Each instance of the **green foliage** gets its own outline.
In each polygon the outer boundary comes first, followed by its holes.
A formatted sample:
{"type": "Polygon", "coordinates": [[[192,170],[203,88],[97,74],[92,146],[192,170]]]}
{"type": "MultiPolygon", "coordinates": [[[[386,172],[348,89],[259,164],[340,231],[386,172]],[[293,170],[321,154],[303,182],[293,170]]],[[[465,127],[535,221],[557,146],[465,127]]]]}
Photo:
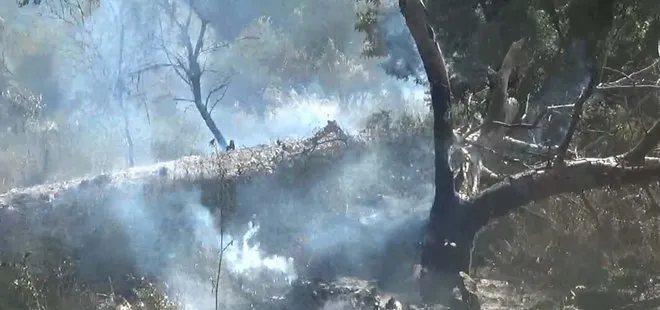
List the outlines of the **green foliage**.
{"type": "MultiPolygon", "coordinates": [[[[594,56],[604,53],[608,56],[606,62],[609,67],[631,70],[657,55],[658,21],[660,6],[654,0],[642,0],[627,4],[620,1],[613,1],[613,20],[608,20],[607,12],[592,13],[594,7],[608,7],[595,1],[576,0],[560,1],[535,0],[481,1],[461,1],[442,0],[426,2],[431,21],[439,36],[439,41],[451,64],[451,69],[466,79],[475,92],[485,87],[485,75],[487,67],[498,68],[510,44],[521,38],[528,38],[526,49],[531,58],[527,75],[516,97],[524,100],[527,94],[536,92],[545,80],[558,70],[557,62],[571,37],[597,32],[610,22],[614,25],[607,45],[599,45],[597,50],[592,51],[594,56]],[[595,15],[597,20],[585,22],[595,15]]],[[[369,2],[358,15],[356,29],[366,34],[365,55],[382,56],[387,52],[379,50],[374,53],[371,48],[383,46],[385,37],[377,34],[382,10],[391,10],[378,1],[356,0],[360,3],[369,2]]],[[[613,73],[604,71],[604,79],[613,73]]]]}

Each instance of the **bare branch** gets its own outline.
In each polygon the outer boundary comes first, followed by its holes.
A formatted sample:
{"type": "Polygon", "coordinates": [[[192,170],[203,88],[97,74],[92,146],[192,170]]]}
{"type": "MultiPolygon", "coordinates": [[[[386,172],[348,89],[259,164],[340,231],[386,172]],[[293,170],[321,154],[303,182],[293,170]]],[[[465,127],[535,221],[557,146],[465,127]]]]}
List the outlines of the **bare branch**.
{"type": "MultiPolygon", "coordinates": [[[[183,62],[177,55],[173,55],[173,53],[169,51],[164,41],[164,33],[163,29],[162,22],[159,21],[160,28],[161,34],[160,39],[161,37],[161,47],[164,52],[169,64],[166,66],[173,68],[176,74],[189,86],[192,86],[188,78],[190,74],[187,67],[183,63],[183,62]],[[183,72],[180,71],[183,70],[183,72]]],[[[172,8],[166,8],[167,11],[170,12],[171,18],[174,18],[174,13],[172,8]]]]}
{"type": "Polygon", "coordinates": [[[183,62],[177,55],[171,56],[171,53],[167,50],[165,50],[166,56],[171,65],[175,72],[187,85],[191,86],[191,83],[189,77],[190,77],[190,73],[188,69],[183,63],[183,62]]]}
{"type": "Polygon", "coordinates": [[[225,96],[228,88],[227,86],[226,88],[224,88],[222,93],[220,97],[214,101],[214,103],[209,110],[209,113],[211,113],[219,102],[224,99],[225,96]]]}
{"type": "Polygon", "coordinates": [[[229,83],[230,82],[226,81],[222,83],[221,83],[208,92],[207,96],[206,96],[204,105],[207,110],[208,110],[208,106],[209,100],[215,93],[224,89],[228,88],[229,83]]]}
{"type": "Polygon", "coordinates": [[[617,73],[618,73],[622,75],[626,78],[630,80],[634,80],[633,79],[631,76],[624,72],[620,70],[613,68],[609,68],[611,67],[604,66],[603,69],[617,73]]]}
{"type": "Polygon", "coordinates": [[[648,71],[654,67],[659,63],[660,63],[660,59],[657,59],[650,64],[650,65],[630,74],[626,74],[622,72],[619,72],[626,76],[625,77],[615,81],[607,83],[605,84],[610,85],[619,84],[627,80],[631,80],[632,81],[634,77],[647,71],[648,71]]]}
{"type": "MultiPolygon", "coordinates": [[[[507,136],[503,136],[501,143],[502,142],[501,148],[508,149],[514,152],[533,154],[547,154],[548,151],[552,151],[557,149],[557,146],[549,146],[532,143],[527,142],[507,136]]],[[[468,143],[473,145],[477,145],[481,147],[487,147],[483,145],[482,146],[480,141],[472,135],[457,141],[460,143],[468,143]]]]}
{"type": "Polygon", "coordinates": [[[660,120],[658,120],[639,143],[628,152],[620,155],[603,158],[590,158],[571,161],[564,165],[548,169],[534,169],[514,175],[484,191],[471,202],[472,213],[468,219],[471,229],[478,229],[486,224],[490,219],[504,215],[519,206],[535,201],[541,200],[558,194],[573,193],[580,193],[587,190],[609,186],[619,186],[629,184],[646,184],[653,181],[660,180],[660,157],[643,157],[654,148],[660,140],[660,120]],[[626,161],[638,162],[637,165],[622,165],[626,161]]]}
{"type": "Polygon", "coordinates": [[[648,85],[650,84],[642,85],[638,85],[634,84],[630,85],[619,85],[604,84],[597,86],[596,89],[601,90],[614,90],[629,89],[650,90],[660,90],[660,85],[648,85]]]}
{"type": "Polygon", "coordinates": [[[547,106],[546,109],[551,110],[561,109],[566,108],[574,108],[575,106],[575,104],[564,104],[566,105],[561,105],[547,106]]]}
{"type": "Polygon", "coordinates": [[[579,123],[583,109],[584,104],[591,96],[594,90],[596,83],[596,75],[595,71],[590,74],[588,85],[583,89],[580,95],[575,103],[571,119],[566,133],[559,145],[556,156],[555,160],[555,164],[561,164],[565,158],[567,150],[579,123]]]}
{"type": "Polygon", "coordinates": [[[180,98],[176,97],[178,98],[174,98],[174,101],[182,101],[195,103],[195,100],[190,99],[186,98],[180,98]]]}
{"type": "Polygon", "coordinates": [[[534,124],[528,123],[513,123],[509,124],[504,122],[498,121],[493,121],[493,123],[507,128],[515,128],[530,129],[534,129],[539,127],[539,126],[534,124]]]}
{"type": "Polygon", "coordinates": [[[522,153],[541,155],[550,155],[547,153],[555,150],[559,147],[555,145],[550,145],[550,146],[531,143],[516,139],[512,137],[506,136],[503,139],[504,145],[512,150],[512,151],[522,153]]]}
{"type": "Polygon", "coordinates": [[[644,137],[628,152],[624,155],[624,159],[628,162],[634,164],[643,164],[644,157],[656,147],[660,141],[660,120],[659,118],[647,132],[646,130],[644,137]]]}
{"type": "Polygon", "coordinates": [[[533,167],[523,162],[523,160],[513,156],[499,152],[491,147],[475,142],[467,141],[470,143],[474,146],[482,150],[484,150],[498,157],[499,159],[509,163],[513,163],[518,165],[522,168],[529,169],[533,169],[533,167]]]}

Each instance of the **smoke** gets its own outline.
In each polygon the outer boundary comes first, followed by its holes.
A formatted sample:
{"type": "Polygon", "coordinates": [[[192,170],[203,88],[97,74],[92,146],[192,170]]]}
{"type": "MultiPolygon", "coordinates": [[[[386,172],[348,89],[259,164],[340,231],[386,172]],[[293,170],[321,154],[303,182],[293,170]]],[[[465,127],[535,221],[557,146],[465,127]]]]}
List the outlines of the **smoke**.
{"type": "MultiPolygon", "coordinates": [[[[404,56],[414,51],[414,46],[396,14],[388,14],[388,44],[392,45],[393,56],[388,59],[364,59],[361,55],[363,35],[354,31],[355,5],[354,0],[344,0],[323,5],[292,0],[273,6],[242,1],[232,2],[226,12],[223,4],[209,4],[202,9],[214,28],[209,30],[207,46],[218,44],[227,46],[202,55],[199,61],[209,67],[203,78],[203,94],[228,77],[230,82],[228,89],[216,98],[220,101],[211,114],[225,136],[236,141],[238,146],[251,146],[284,138],[299,138],[307,136],[330,119],[336,120],[347,130],[354,131],[360,128],[365,117],[381,109],[421,111],[426,108],[422,102],[423,90],[413,82],[400,81],[388,75],[381,67],[383,61],[400,63],[404,56]],[[220,5],[224,10],[213,9],[220,5]]],[[[58,60],[52,73],[56,76],[70,113],[69,119],[79,132],[81,145],[90,145],[86,152],[93,153],[99,136],[105,141],[114,140],[110,145],[104,143],[105,150],[113,146],[117,159],[105,167],[120,168],[126,164],[125,144],[122,129],[122,114],[117,97],[122,95],[139,165],[170,158],[154,158],[153,141],[176,144],[160,124],[168,126],[184,126],[189,151],[209,153],[214,149],[207,146],[211,136],[194,107],[183,99],[193,98],[188,87],[172,70],[162,69],[137,76],[130,74],[142,68],[170,62],[163,51],[178,52],[182,48],[176,25],[156,6],[128,0],[103,1],[82,26],[74,28],[74,35],[58,45],[58,60]],[[118,80],[132,90],[117,95],[118,80]],[[120,49],[120,31],[123,27],[125,37],[120,49]],[[76,46],[81,44],[88,46],[80,51],[76,46]]],[[[194,13],[189,33],[193,40],[198,33],[199,21],[194,13]]],[[[178,18],[183,21],[188,13],[185,3],[171,2],[179,7],[178,18]]],[[[419,67],[419,60],[409,56],[405,61],[419,67]]]]}
{"type": "MultiPolygon", "coordinates": [[[[530,104],[535,109],[530,111],[528,118],[533,120],[545,107],[560,105],[567,102],[575,102],[587,88],[590,81],[593,78],[591,70],[593,60],[589,59],[587,49],[587,43],[583,41],[576,41],[569,46],[564,56],[560,69],[550,77],[542,89],[535,96],[530,104]]],[[[566,108],[564,109],[556,109],[550,110],[547,114],[546,119],[551,125],[544,129],[535,129],[533,137],[538,141],[545,144],[554,145],[558,144],[565,135],[570,122],[572,108],[566,108]]]]}
{"type": "MultiPolygon", "coordinates": [[[[88,279],[130,271],[162,280],[167,291],[189,309],[211,309],[214,302],[213,281],[222,248],[223,267],[219,293],[226,308],[240,309],[250,301],[245,292],[268,298],[285,294],[292,281],[305,276],[330,280],[344,275],[384,280],[384,287],[412,287],[407,277],[430,203],[430,157],[418,162],[418,146],[405,155],[389,156],[390,149],[375,149],[373,156],[342,161],[328,173],[299,186],[279,184],[273,176],[238,187],[236,220],[221,233],[219,217],[200,203],[200,191],[168,193],[154,201],[146,201],[141,190],[111,195],[106,209],[79,206],[87,215],[83,223],[72,224],[63,237],[70,247],[80,249],[77,255],[81,275],[88,279]]],[[[385,28],[392,53],[388,59],[364,59],[361,55],[363,35],[354,31],[355,0],[323,2],[290,0],[286,1],[235,1],[228,4],[210,2],[193,15],[191,37],[195,37],[199,21],[196,14],[201,11],[213,26],[209,33],[214,42],[228,46],[209,53],[200,59],[210,68],[202,81],[206,91],[228,76],[231,84],[212,114],[221,132],[240,147],[272,142],[276,139],[306,137],[332,119],[350,133],[360,130],[366,117],[382,109],[419,114],[427,111],[421,86],[388,76],[382,66],[419,70],[419,61],[401,19],[388,12],[385,28]]],[[[123,124],[128,122],[138,165],[195,153],[211,153],[208,142],[212,137],[193,106],[175,98],[190,98],[190,91],[173,70],[161,69],[138,75],[130,74],[147,66],[167,62],[162,47],[180,51],[180,37],[156,5],[130,0],[101,1],[99,7],[89,12],[84,24],[50,21],[63,32],[50,43],[56,48],[49,72],[43,72],[58,82],[57,95],[47,99],[54,110],[50,116],[62,116],[80,156],[92,161],[85,174],[124,168],[127,155],[123,124]],[[123,53],[119,49],[122,24],[124,29],[123,53]]],[[[430,154],[430,141],[420,137],[423,154],[430,154]]],[[[181,15],[185,17],[186,7],[181,2],[181,15]]],[[[54,220],[65,215],[50,214],[54,220]]]]}
{"type": "MultiPolygon", "coordinates": [[[[185,309],[213,309],[215,300],[213,289],[220,254],[223,258],[219,293],[223,306],[237,309],[246,308],[250,301],[245,298],[249,292],[261,298],[268,298],[285,294],[291,283],[297,279],[293,258],[281,255],[271,255],[264,252],[255,238],[260,226],[253,222],[245,223],[235,234],[221,231],[218,218],[207,207],[200,205],[200,191],[185,191],[166,194],[155,200],[145,200],[145,193],[138,189],[112,196],[102,207],[85,206],[87,214],[83,222],[64,231],[61,236],[69,248],[79,249],[76,256],[80,276],[87,281],[101,281],[108,276],[118,284],[126,273],[131,273],[139,277],[147,277],[158,281],[168,294],[184,305],[185,309]]],[[[61,209],[43,217],[57,218],[57,221],[67,221],[61,209]]],[[[34,220],[36,233],[39,221],[34,220]]]]}
{"type": "MultiPolygon", "coordinates": [[[[398,292],[414,290],[411,268],[418,256],[417,241],[421,240],[424,222],[431,204],[431,186],[423,186],[420,196],[397,195],[394,188],[410,176],[391,175],[394,181],[384,181],[370,171],[387,171],[386,167],[407,165],[399,159],[388,158],[378,150],[375,155],[339,162],[334,173],[309,180],[309,189],[276,183],[277,178],[265,177],[238,188],[238,209],[222,231],[218,213],[201,204],[200,190],[167,192],[151,197],[139,187],[110,193],[99,205],[72,205],[75,211],[67,212],[64,207],[46,211],[41,218],[33,217],[34,232],[60,225],[60,234],[69,248],[78,249],[75,256],[81,277],[89,281],[105,281],[110,276],[115,283],[125,272],[159,281],[168,294],[187,309],[210,309],[215,301],[213,289],[220,253],[223,258],[219,295],[224,309],[247,309],[254,300],[265,302],[286,295],[294,281],[300,278],[312,278],[330,281],[346,276],[369,280],[379,280],[381,288],[398,292]],[[70,214],[83,214],[82,221],[71,221],[70,214]],[[331,200],[343,196],[343,201],[331,200]]],[[[41,234],[54,235],[48,229],[41,234]]]]}

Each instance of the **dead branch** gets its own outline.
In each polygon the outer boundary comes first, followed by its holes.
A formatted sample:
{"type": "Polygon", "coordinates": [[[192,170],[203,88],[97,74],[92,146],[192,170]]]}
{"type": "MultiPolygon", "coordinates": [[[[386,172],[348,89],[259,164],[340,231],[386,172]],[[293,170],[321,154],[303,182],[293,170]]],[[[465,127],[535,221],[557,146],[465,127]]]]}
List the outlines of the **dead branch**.
{"type": "Polygon", "coordinates": [[[228,88],[229,84],[229,77],[227,77],[223,82],[218,85],[207,92],[207,95],[205,99],[204,106],[207,110],[209,109],[208,104],[210,99],[215,93],[219,91],[223,91],[223,93],[220,97],[224,97],[224,93],[226,93],[226,89],[228,88]]]}
{"type": "Polygon", "coordinates": [[[627,89],[648,90],[653,90],[655,91],[660,90],[660,85],[648,84],[644,84],[642,85],[600,85],[596,87],[596,89],[601,90],[616,90],[627,89]]]}
{"type": "Polygon", "coordinates": [[[620,74],[624,75],[624,77],[618,80],[612,81],[613,82],[604,83],[604,85],[615,85],[630,81],[634,82],[634,77],[635,77],[652,69],[659,63],[660,63],[660,59],[657,59],[650,64],[650,65],[630,74],[628,74],[619,71],[620,74]]]}
{"type": "Polygon", "coordinates": [[[559,145],[556,156],[555,160],[555,164],[561,164],[565,157],[570,143],[576,130],[582,114],[584,104],[591,96],[594,90],[597,76],[595,71],[590,75],[588,84],[586,88],[582,90],[579,96],[574,105],[572,116],[566,133],[559,145]]]}
{"type": "Polygon", "coordinates": [[[494,122],[503,120],[504,116],[503,113],[505,105],[508,99],[508,85],[511,76],[521,63],[521,59],[523,56],[523,52],[522,48],[526,39],[523,38],[512,43],[505,57],[499,70],[494,78],[492,79],[490,87],[490,101],[484,123],[484,127],[483,129],[486,134],[490,133],[495,129],[494,122]]]}
{"type": "Polygon", "coordinates": [[[528,123],[507,123],[499,121],[493,121],[493,123],[499,125],[503,127],[512,129],[513,128],[532,129],[538,128],[539,126],[534,124],[528,123]]]}

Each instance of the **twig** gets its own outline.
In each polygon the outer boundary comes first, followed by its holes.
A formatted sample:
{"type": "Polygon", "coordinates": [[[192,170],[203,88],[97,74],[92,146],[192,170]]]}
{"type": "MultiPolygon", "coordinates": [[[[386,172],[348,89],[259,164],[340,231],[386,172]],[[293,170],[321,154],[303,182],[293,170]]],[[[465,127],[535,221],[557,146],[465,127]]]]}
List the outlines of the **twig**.
{"type": "Polygon", "coordinates": [[[660,90],[660,85],[649,84],[639,85],[614,85],[606,84],[604,85],[602,84],[598,86],[597,85],[596,89],[601,90],[614,90],[627,89],[656,90],[660,90]]]}
{"type": "Polygon", "coordinates": [[[533,169],[533,167],[529,165],[526,164],[522,159],[516,158],[515,157],[500,153],[494,149],[480,144],[476,142],[469,142],[473,145],[477,147],[487,151],[499,157],[506,162],[508,162],[518,164],[527,169],[533,169]]]}
{"type": "Polygon", "coordinates": [[[625,74],[624,73],[625,77],[615,81],[607,83],[608,85],[617,84],[621,83],[627,79],[628,79],[632,80],[633,77],[653,68],[655,66],[660,62],[660,59],[656,59],[655,61],[648,66],[637,71],[627,75],[625,74]]]}
{"type": "Polygon", "coordinates": [[[216,99],[211,107],[208,112],[210,114],[221,100],[224,99],[225,96],[227,92],[228,88],[229,87],[225,87],[222,92],[222,93],[219,98],[216,99]]]}
{"type": "Polygon", "coordinates": [[[513,123],[509,124],[504,122],[498,121],[493,121],[493,123],[508,128],[514,128],[533,129],[538,128],[538,124],[524,123],[513,123]]]}
{"type": "Polygon", "coordinates": [[[574,104],[566,104],[564,105],[559,105],[547,106],[546,109],[551,110],[565,108],[572,108],[576,105],[574,104]]]}
{"type": "Polygon", "coordinates": [[[624,76],[624,77],[630,79],[628,80],[633,80],[632,76],[631,76],[620,70],[605,66],[603,66],[603,69],[608,70],[613,72],[618,73],[624,76]]]}
{"type": "Polygon", "coordinates": [[[176,102],[187,102],[194,103],[194,100],[185,98],[174,98],[173,100],[176,102]]]}
{"type": "Polygon", "coordinates": [[[208,104],[210,99],[213,95],[215,93],[222,90],[227,88],[229,85],[228,78],[226,78],[224,82],[221,83],[208,92],[206,97],[205,100],[204,106],[208,109],[208,104]]]}

